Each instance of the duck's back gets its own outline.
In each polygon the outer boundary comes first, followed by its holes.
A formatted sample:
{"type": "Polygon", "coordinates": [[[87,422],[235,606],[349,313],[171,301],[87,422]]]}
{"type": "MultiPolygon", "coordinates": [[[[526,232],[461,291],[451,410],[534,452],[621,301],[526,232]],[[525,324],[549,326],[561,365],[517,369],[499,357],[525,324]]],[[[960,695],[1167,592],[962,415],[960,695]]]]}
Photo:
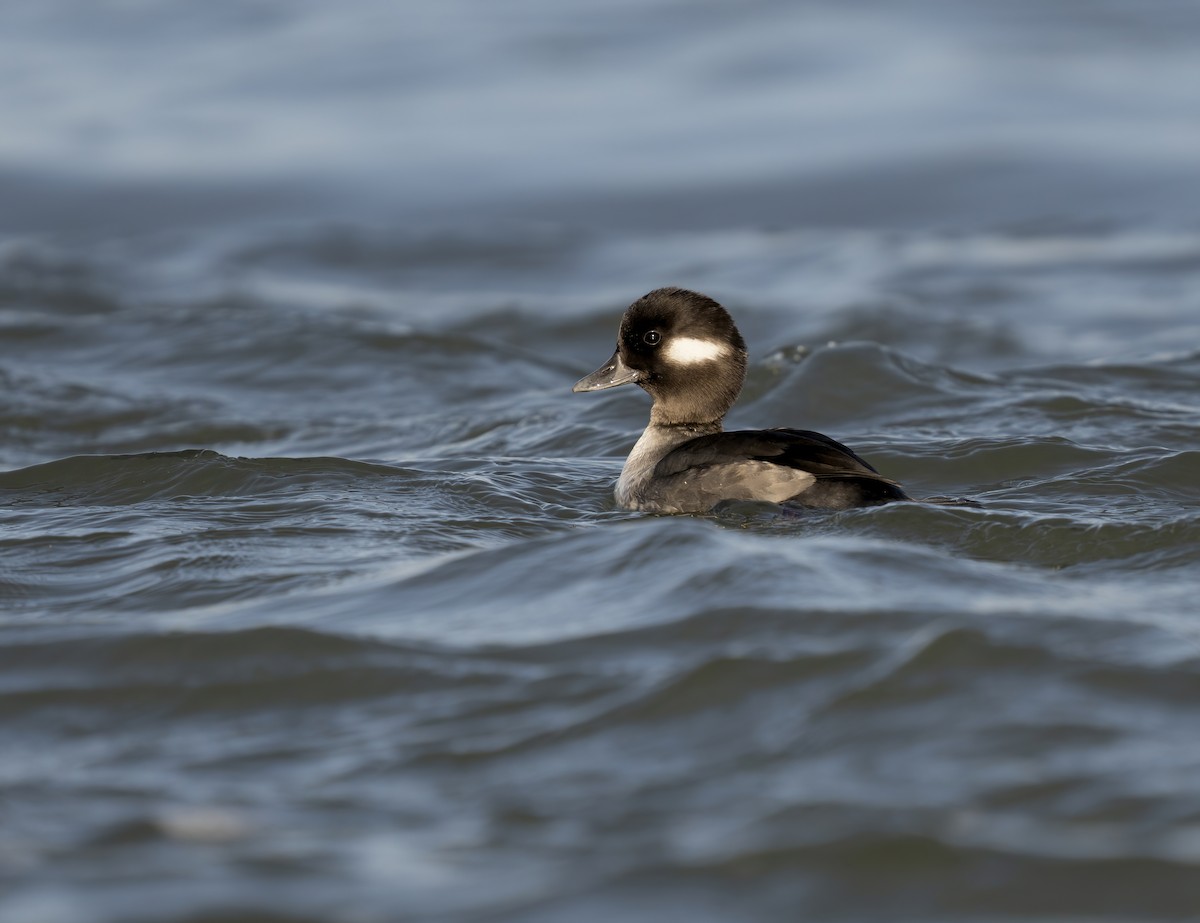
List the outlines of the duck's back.
{"type": "Polygon", "coordinates": [[[653,475],[642,491],[640,508],[665,512],[705,512],[724,500],[757,500],[829,509],[845,509],[909,499],[898,484],[884,477],[846,446],[818,432],[788,429],[722,432],[695,438],[668,452],[655,466],[653,475]]]}

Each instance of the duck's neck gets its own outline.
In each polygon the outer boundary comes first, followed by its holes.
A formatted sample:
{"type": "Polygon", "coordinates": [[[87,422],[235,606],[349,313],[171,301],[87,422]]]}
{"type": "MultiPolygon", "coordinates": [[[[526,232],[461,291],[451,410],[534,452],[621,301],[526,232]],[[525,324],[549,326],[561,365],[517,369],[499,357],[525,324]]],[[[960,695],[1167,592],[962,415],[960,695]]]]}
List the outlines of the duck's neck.
{"type": "Polygon", "coordinates": [[[628,509],[636,509],[644,487],[651,479],[656,466],[663,457],[678,446],[698,437],[722,432],[722,418],[706,423],[677,423],[669,424],[657,422],[652,414],[650,423],[640,437],[628,456],[615,489],[615,495],[619,505],[628,509]]]}

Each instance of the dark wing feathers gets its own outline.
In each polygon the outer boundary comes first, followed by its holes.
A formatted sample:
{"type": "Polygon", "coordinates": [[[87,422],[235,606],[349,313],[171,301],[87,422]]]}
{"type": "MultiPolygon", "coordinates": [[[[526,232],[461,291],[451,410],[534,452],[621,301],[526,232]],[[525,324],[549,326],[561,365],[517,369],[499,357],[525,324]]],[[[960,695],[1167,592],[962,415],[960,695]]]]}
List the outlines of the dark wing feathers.
{"type": "Polygon", "coordinates": [[[676,448],[661,459],[655,469],[655,477],[668,477],[692,469],[699,469],[743,459],[767,462],[811,473],[818,482],[804,494],[812,494],[810,500],[819,505],[827,505],[821,498],[828,493],[831,506],[854,505],[908,499],[897,483],[882,476],[868,463],[847,447],[825,435],[812,431],[788,429],[724,432],[696,438],[676,448]],[[841,494],[854,494],[858,502],[844,502],[841,494]]]}
{"type": "Polygon", "coordinates": [[[765,461],[807,471],[818,477],[879,476],[874,468],[846,447],[828,437],[816,432],[787,429],[724,432],[696,438],[676,448],[660,460],[655,470],[655,476],[670,476],[690,468],[701,467],[744,459],[765,461]]]}
{"type": "Polygon", "coordinates": [[[876,469],[846,446],[827,436],[813,431],[788,429],[778,429],[767,431],[773,436],[778,435],[778,444],[782,447],[778,456],[770,460],[793,467],[804,468],[818,477],[834,477],[852,475],[878,476],[876,469]]]}

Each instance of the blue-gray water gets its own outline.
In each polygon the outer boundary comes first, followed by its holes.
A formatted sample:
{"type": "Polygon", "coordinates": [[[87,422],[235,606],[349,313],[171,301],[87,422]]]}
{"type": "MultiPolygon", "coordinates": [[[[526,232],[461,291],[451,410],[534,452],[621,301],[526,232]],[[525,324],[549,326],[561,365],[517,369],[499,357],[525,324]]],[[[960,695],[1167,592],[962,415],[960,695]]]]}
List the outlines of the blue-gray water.
{"type": "Polygon", "coordinates": [[[157,921],[965,921],[1196,920],[1200,907],[1200,6],[1162,2],[611,4],[595,9],[547,3],[66,3],[14,0],[0,10],[0,912],[2,923],[157,921]],[[647,517],[614,510],[610,486],[649,409],[641,392],[571,395],[570,384],[607,358],[624,305],[666,283],[694,287],[727,303],[751,346],[751,373],[731,425],[816,428],[848,443],[916,495],[971,496],[979,508],[912,505],[798,515],[747,503],[704,517],[647,517]]]}

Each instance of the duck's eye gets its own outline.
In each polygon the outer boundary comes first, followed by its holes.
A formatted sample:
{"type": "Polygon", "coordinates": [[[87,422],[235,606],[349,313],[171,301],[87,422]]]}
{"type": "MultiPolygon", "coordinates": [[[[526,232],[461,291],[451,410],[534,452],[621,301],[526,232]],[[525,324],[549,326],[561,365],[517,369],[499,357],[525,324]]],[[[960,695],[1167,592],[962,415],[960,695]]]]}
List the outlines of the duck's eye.
{"type": "Polygon", "coordinates": [[[650,346],[657,346],[661,341],[661,334],[656,330],[650,330],[643,335],[643,342],[650,346]]]}

